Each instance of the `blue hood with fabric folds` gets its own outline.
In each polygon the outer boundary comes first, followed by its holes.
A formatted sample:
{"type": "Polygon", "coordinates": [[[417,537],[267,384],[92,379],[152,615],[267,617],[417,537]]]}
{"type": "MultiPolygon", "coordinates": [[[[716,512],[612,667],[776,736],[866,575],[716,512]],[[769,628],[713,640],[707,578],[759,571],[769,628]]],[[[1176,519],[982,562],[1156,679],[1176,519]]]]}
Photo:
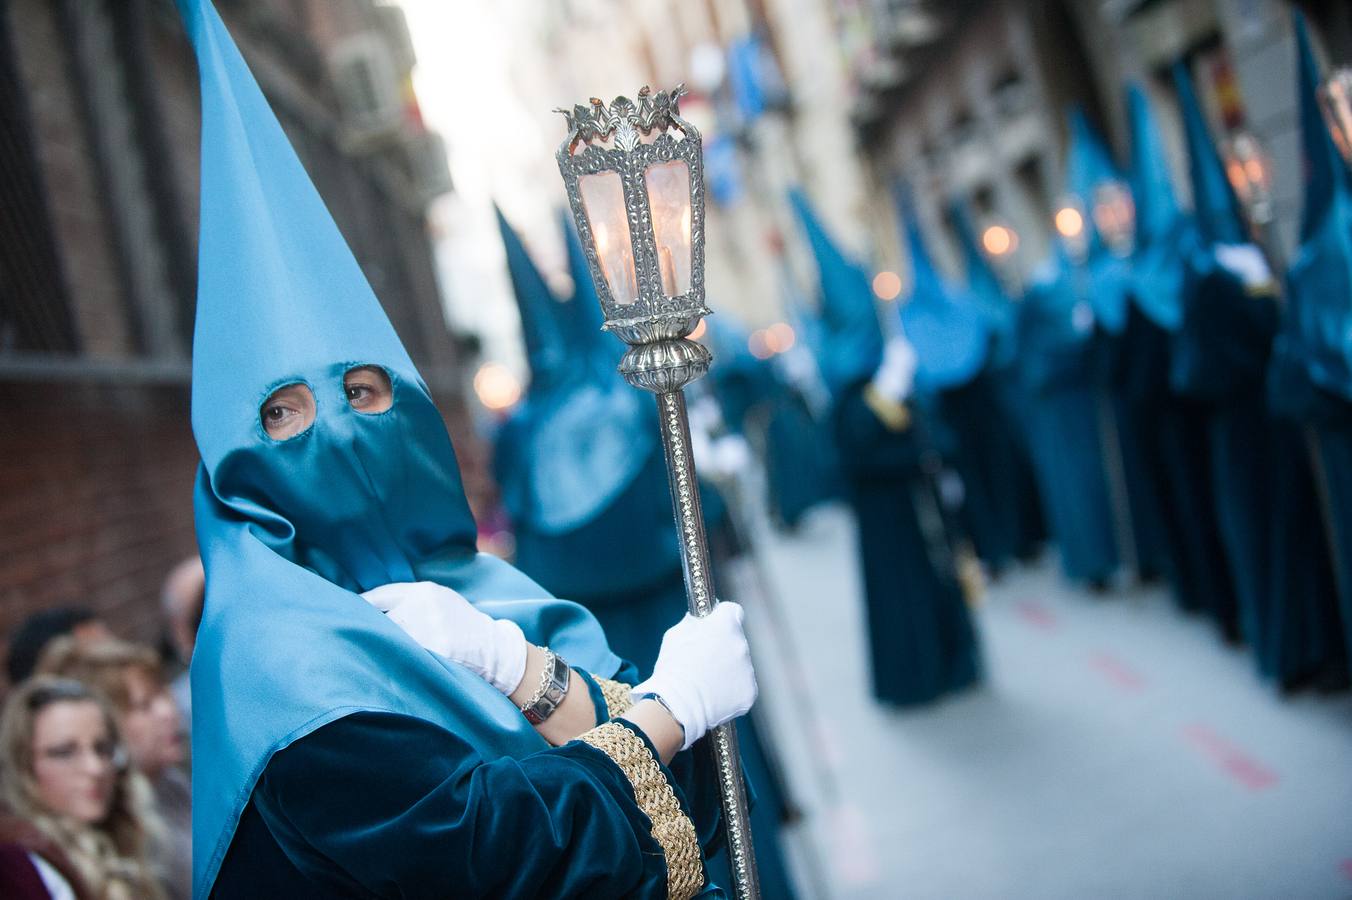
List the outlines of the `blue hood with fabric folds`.
{"type": "Polygon", "coordinates": [[[1193,216],[1201,241],[1208,247],[1217,243],[1232,244],[1248,243],[1249,239],[1239,201],[1226,175],[1223,163],[1210,135],[1202,109],[1191,78],[1184,64],[1180,62],[1173,67],[1173,74],[1183,120],[1193,194],[1194,211],[1193,216]]]}
{"type": "Polygon", "coordinates": [[[355,593],[388,582],[431,579],[454,588],[491,614],[519,621],[530,641],[550,644],[583,667],[608,675],[619,667],[593,617],[577,605],[551,599],[538,585],[502,562],[475,553],[476,529],[464,497],[454,451],[432,399],[210,0],[178,0],[199,64],[202,110],[199,282],[193,366],[192,423],[202,460],[195,491],[196,530],[207,573],[205,609],[192,665],[194,896],[207,897],[252,790],[272,754],[329,722],[363,709],[412,715],[453,730],[487,758],[533,753],[547,746],[506,697],[467,670],[428,653],[355,593]],[[274,389],[299,381],[315,395],[316,421],[296,437],[274,442],[263,430],[258,409],[274,389]],[[376,365],[388,371],[395,395],[391,410],[361,414],[347,404],[342,374],[353,365],[376,365]]]}
{"type": "Polygon", "coordinates": [[[828,388],[834,395],[854,382],[871,375],[881,361],[883,339],[877,316],[869,277],[863,267],[846,257],[826,231],[803,192],[796,189],[789,192],[789,198],[806,236],[818,269],[820,282],[819,323],[818,363],[828,388]]]}
{"type": "Polygon", "coordinates": [[[1083,273],[1073,266],[1062,246],[1058,245],[1050,258],[1033,271],[1019,309],[1019,366],[1022,380],[1030,390],[1040,391],[1059,386],[1082,386],[1087,376],[1085,361],[1093,331],[1094,315],[1076,286],[1083,273]]]}
{"type": "Polygon", "coordinates": [[[1244,276],[1225,262],[1219,245],[1246,245],[1255,253],[1241,209],[1212,140],[1190,77],[1181,63],[1173,68],[1185,127],[1195,207],[1197,238],[1186,248],[1183,318],[1171,356],[1170,384],[1175,391],[1198,400],[1221,403],[1243,398],[1261,390],[1279,323],[1279,311],[1271,285],[1246,286],[1244,276]]]}
{"type": "Polygon", "coordinates": [[[1191,223],[1179,206],[1174,192],[1165,148],[1144,89],[1138,84],[1132,84],[1128,92],[1132,147],[1132,176],[1136,215],[1135,248],[1133,257],[1132,296],[1139,309],[1156,325],[1168,331],[1177,331],[1182,319],[1185,258],[1194,235],[1191,223]]]}
{"type": "Polygon", "coordinates": [[[1304,18],[1295,14],[1299,56],[1299,98],[1305,174],[1305,187],[1299,246],[1288,273],[1289,300],[1286,314],[1289,320],[1283,338],[1291,342],[1290,350],[1303,361],[1311,379],[1318,385],[1352,402],[1352,174],[1335,146],[1319,109],[1317,90],[1320,81],[1318,67],[1304,18]]]}
{"type": "Polygon", "coordinates": [[[991,327],[974,297],[941,277],[934,265],[921,235],[917,216],[905,188],[899,186],[895,192],[912,269],[912,289],[909,297],[901,306],[899,313],[903,328],[917,355],[916,383],[921,389],[941,391],[968,383],[980,373],[989,355],[992,335],[991,327]]]}
{"type": "Polygon", "coordinates": [[[1086,298],[1094,311],[1096,321],[1111,334],[1120,333],[1125,325],[1131,285],[1131,271],[1128,263],[1113,253],[1096,228],[1093,215],[1099,187],[1111,183],[1123,184],[1122,179],[1104,143],[1092,127],[1081,109],[1075,108],[1069,114],[1069,142],[1066,167],[1066,192],[1078,200],[1084,215],[1084,227],[1087,240],[1087,254],[1083,266],[1086,272],[1085,287],[1086,298]]]}
{"type": "Polygon", "coordinates": [[[1017,309],[1005,290],[992,266],[980,247],[971,215],[965,205],[955,201],[951,207],[951,214],[963,255],[968,289],[977,301],[995,336],[995,363],[1002,366],[1010,363],[1017,352],[1016,330],[1017,324],[1017,309]]]}
{"type": "Polygon", "coordinates": [[[658,448],[655,412],[645,396],[625,383],[615,370],[616,355],[608,345],[620,342],[600,330],[600,307],[583,259],[581,277],[573,260],[574,298],[564,303],[555,298],[517,235],[499,213],[499,221],[532,370],[543,375],[533,377],[525,400],[513,413],[497,437],[496,470],[505,503],[515,525],[551,536],[575,530],[596,518],[627,488],[658,448]]]}

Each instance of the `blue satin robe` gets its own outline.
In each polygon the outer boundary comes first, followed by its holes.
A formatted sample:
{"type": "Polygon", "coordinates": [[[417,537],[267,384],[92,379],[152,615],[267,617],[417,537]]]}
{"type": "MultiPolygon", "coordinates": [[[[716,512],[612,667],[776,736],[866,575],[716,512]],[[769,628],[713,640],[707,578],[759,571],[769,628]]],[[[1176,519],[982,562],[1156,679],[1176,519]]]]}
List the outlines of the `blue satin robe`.
{"type": "Polygon", "coordinates": [[[980,678],[980,650],[952,558],[950,545],[937,513],[937,502],[919,468],[928,450],[917,431],[916,423],[903,432],[890,431],[863,399],[866,382],[858,382],[838,395],[834,412],[838,445],[858,525],[860,556],[864,578],[873,694],[882,702],[899,706],[923,704],[975,684],[980,678]],[[927,525],[923,524],[917,501],[930,507],[927,525]]]}

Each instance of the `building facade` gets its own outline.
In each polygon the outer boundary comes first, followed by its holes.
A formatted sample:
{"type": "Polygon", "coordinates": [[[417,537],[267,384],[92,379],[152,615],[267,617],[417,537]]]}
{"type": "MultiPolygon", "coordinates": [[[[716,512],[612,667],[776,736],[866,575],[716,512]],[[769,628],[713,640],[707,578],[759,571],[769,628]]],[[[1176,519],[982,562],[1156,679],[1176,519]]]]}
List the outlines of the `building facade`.
{"type": "MultiPolygon", "coordinates": [[[[155,637],[160,580],[177,560],[195,551],[191,500],[197,457],[189,422],[190,364],[195,285],[199,116],[195,60],[171,0],[5,0],[0,3],[0,328],[0,389],[4,393],[0,456],[0,637],[32,610],[57,605],[91,605],[123,633],[145,639],[155,637]]],[[[218,6],[397,330],[432,388],[457,442],[471,495],[489,491],[480,449],[473,443],[463,391],[465,343],[447,328],[426,225],[426,205],[450,188],[441,140],[422,126],[408,77],[415,61],[399,9],[369,0],[219,0],[218,6]]]]}

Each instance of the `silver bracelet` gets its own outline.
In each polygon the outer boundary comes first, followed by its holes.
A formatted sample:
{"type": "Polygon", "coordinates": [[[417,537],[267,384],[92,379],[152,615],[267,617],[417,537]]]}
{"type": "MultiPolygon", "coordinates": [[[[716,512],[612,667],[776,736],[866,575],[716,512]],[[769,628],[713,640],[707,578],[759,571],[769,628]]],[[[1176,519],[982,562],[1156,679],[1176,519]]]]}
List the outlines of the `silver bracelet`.
{"type": "Polygon", "coordinates": [[[571,671],[565,659],[548,648],[544,648],[545,660],[540,683],[535,692],[527,702],[521,705],[521,711],[532,725],[541,725],[561,704],[568,693],[571,671]]]}

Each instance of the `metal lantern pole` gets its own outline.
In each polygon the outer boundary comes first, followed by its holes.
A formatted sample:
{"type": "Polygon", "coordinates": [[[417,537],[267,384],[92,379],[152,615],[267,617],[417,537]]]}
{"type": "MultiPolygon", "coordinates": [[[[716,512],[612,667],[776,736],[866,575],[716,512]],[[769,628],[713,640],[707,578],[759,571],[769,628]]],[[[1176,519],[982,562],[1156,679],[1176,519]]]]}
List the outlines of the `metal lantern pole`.
{"type": "MultiPolygon", "coordinates": [[[[709,311],[704,302],[703,268],[704,216],[701,139],[698,130],[679,115],[678,103],[685,90],[680,86],[670,92],[641,90],[636,102],[618,96],[608,107],[597,98],[564,113],[569,132],[556,155],[575,222],[605,316],[605,328],[629,345],[617,369],[630,385],[655,394],[690,613],[707,616],[716,604],[683,388],[707,373],[712,359],[708,349],[686,337],[709,311]]],[[[736,897],[746,900],[760,896],[736,733],[731,722],[713,729],[708,735],[717,771],[736,897]]]]}

